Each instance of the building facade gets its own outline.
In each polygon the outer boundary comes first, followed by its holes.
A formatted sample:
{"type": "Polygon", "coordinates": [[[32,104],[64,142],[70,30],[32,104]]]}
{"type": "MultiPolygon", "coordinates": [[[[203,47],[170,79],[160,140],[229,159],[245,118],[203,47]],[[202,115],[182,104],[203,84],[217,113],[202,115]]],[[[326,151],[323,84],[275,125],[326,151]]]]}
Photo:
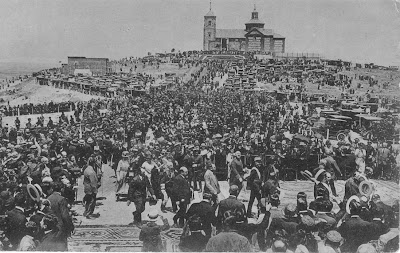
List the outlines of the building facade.
{"type": "Polygon", "coordinates": [[[68,74],[75,75],[73,74],[82,73],[86,73],[90,72],[92,74],[90,75],[99,76],[104,75],[110,72],[111,72],[111,65],[108,58],[96,58],[76,57],[68,57],[68,74]]]}
{"type": "Polygon", "coordinates": [[[271,29],[265,29],[264,27],[265,23],[258,19],[258,12],[255,7],[249,21],[245,25],[245,29],[217,29],[216,22],[216,16],[210,6],[210,10],[204,17],[203,51],[220,50],[226,50],[251,51],[273,53],[285,53],[285,37],[275,32],[271,29]]]}

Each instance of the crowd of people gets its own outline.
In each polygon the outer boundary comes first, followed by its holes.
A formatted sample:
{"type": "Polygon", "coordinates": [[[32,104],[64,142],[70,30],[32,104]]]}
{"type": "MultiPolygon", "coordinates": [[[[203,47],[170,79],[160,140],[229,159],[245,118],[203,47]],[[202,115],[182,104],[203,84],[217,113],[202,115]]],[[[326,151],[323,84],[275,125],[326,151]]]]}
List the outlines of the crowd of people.
{"type": "Polygon", "coordinates": [[[50,103],[38,104],[25,104],[14,106],[7,105],[2,108],[2,112],[4,113],[4,116],[12,116],[27,115],[31,115],[51,113],[64,112],[71,111],[75,111],[75,103],[71,102],[64,102],[60,103],[48,102],[50,103]]]}
{"type": "MultiPolygon", "coordinates": [[[[237,91],[217,90],[201,91],[201,84],[219,72],[220,64],[205,64],[183,85],[172,90],[161,91],[137,97],[125,97],[74,104],[75,114],[68,119],[65,115],[56,123],[3,128],[0,152],[1,163],[0,192],[0,214],[1,246],[3,250],[67,250],[67,239],[74,230],[75,213],[71,209],[76,200],[77,179],[83,175],[84,219],[96,219],[99,214],[95,213],[96,199],[107,163],[116,172],[116,195],[122,194],[127,187],[127,205],[134,205],[133,224],[141,228],[140,238],[144,251],[162,251],[160,232],[170,227],[166,219],[162,227],[155,223],[159,213],[149,212],[149,222],[144,224],[142,215],[148,201],[152,206],[161,201],[160,212],[174,212],[173,226],[183,228],[180,247],[184,251],[251,251],[256,247],[252,239],[256,233],[258,247],[261,251],[276,252],[362,252],[373,248],[376,252],[395,249],[398,241],[398,200],[391,206],[384,204],[379,195],[360,192],[359,185],[373,177],[380,177],[396,167],[397,151],[387,142],[378,150],[370,143],[364,144],[347,136],[336,145],[322,137],[309,132],[311,109],[306,105],[292,105],[286,101],[280,101],[267,94],[245,94],[237,91]],[[292,171],[302,171],[304,176],[315,183],[314,197],[299,192],[295,201],[283,208],[283,217],[276,210],[281,200],[280,179],[290,179],[292,171]],[[346,180],[344,199],[339,199],[334,182],[338,177],[346,180]],[[243,187],[251,192],[247,206],[237,198],[243,187]],[[220,180],[229,181],[229,197],[225,198],[221,195],[220,180]],[[192,204],[194,191],[202,192],[202,201],[192,204]],[[379,153],[381,158],[379,166],[372,166],[373,158],[379,153]],[[339,205],[340,212],[333,212],[333,205],[339,205]],[[169,202],[173,209],[166,208],[169,202]],[[257,202],[256,213],[253,206],[257,202]]],[[[46,105],[34,107],[44,109],[46,105]]]]}

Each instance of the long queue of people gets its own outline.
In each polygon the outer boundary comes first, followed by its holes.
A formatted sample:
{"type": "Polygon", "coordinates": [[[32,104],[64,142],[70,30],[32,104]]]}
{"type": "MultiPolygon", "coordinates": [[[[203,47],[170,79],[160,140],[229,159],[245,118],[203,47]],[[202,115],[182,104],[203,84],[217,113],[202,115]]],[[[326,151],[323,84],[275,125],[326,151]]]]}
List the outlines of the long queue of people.
{"type": "Polygon", "coordinates": [[[15,106],[10,106],[8,105],[3,107],[3,112],[5,116],[9,116],[30,115],[42,114],[51,113],[64,112],[71,111],[75,111],[75,103],[71,102],[66,102],[58,103],[50,102],[47,104],[48,103],[40,104],[26,104],[15,106]]]}

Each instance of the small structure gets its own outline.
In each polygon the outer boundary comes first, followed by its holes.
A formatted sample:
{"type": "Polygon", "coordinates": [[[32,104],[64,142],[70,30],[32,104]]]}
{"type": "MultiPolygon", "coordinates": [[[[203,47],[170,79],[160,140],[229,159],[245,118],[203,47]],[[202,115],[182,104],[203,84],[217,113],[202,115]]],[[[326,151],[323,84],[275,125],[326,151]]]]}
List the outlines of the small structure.
{"type": "Polygon", "coordinates": [[[85,72],[86,75],[89,71],[90,71],[92,75],[96,76],[100,76],[105,75],[111,72],[111,65],[108,58],[97,58],[75,57],[68,57],[68,65],[69,66],[61,68],[65,71],[68,71],[68,73],[62,73],[64,74],[68,74],[73,75],[85,72]]]}

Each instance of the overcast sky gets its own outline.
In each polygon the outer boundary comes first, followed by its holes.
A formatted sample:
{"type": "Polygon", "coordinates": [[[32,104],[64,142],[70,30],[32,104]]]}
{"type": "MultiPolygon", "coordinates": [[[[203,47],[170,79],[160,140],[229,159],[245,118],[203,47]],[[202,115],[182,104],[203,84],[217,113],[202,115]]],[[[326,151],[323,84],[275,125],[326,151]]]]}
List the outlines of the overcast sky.
{"type": "MultiPolygon", "coordinates": [[[[202,49],[203,24],[204,16],[209,10],[209,0],[69,0],[65,1],[51,0],[0,0],[0,60],[66,62],[67,56],[105,57],[116,59],[127,56],[143,56],[149,52],[169,51],[173,48],[180,50],[202,49]]],[[[244,23],[249,20],[256,1],[260,19],[266,23],[265,27],[274,29],[278,33],[286,37],[286,52],[311,52],[322,53],[325,57],[347,59],[363,62],[372,62],[388,65],[400,65],[400,14],[396,11],[393,0],[213,0],[213,9],[217,17],[217,28],[244,28],[244,23]]]]}

